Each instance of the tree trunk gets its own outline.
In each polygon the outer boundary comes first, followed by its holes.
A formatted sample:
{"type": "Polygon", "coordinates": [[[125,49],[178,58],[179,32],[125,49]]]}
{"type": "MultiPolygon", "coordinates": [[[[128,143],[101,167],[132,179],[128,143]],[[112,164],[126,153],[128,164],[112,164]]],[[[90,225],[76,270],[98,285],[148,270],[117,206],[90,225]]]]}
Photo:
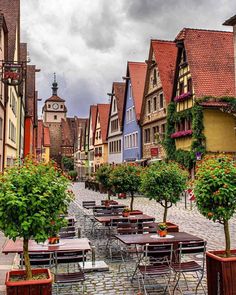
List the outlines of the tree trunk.
{"type": "Polygon", "coordinates": [[[110,200],[110,194],[111,194],[110,190],[108,190],[108,200],[110,200]]]}
{"type": "Polygon", "coordinates": [[[168,206],[167,202],[165,202],[164,210],[163,223],[166,223],[167,218],[167,214],[168,206]]]}
{"type": "Polygon", "coordinates": [[[32,278],[32,273],[31,268],[29,255],[28,248],[28,244],[29,240],[24,238],[23,243],[23,253],[25,265],[26,275],[26,280],[31,280],[32,278]]]}
{"type": "Polygon", "coordinates": [[[133,207],[134,197],[133,193],[131,193],[131,198],[130,207],[131,211],[133,211],[133,207]]]}
{"type": "Polygon", "coordinates": [[[228,220],[224,220],[224,225],[225,241],[225,249],[226,257],[229,257],[230,255],[230,240],[229,225],[228,220]]]}

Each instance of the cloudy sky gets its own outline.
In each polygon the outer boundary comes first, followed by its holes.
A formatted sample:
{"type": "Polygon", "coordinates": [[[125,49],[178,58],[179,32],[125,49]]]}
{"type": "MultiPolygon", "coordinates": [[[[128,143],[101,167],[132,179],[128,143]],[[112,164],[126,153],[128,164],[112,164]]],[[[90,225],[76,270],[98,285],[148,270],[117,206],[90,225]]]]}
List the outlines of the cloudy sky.
{"type": "MultiPolygon", "coordinates": [[[[236,13],[236,0],[102,0],[21,0],[21,42],[28,42],[28,48],[32,65],[36,64],[41,70],[37,75],[37,85],[39,96],[43,101],[51,95],[51,85],[53,78],[53,72],[57,73],[59,88],[58,94],[66,100],[69,115],[87,117],[90,104],[102,102],[108,102],[107,92],[111,91],[112,81],[120,81],[126,70],[127,61],[144,61],[148,55],[150,38],[173,40],[182,27],[215,29],[220,30],[228,30],[232,29],[221,25],[224,21],[236,13]]],[[[40,102],[40,114],[43,102],[40,102]]]]}

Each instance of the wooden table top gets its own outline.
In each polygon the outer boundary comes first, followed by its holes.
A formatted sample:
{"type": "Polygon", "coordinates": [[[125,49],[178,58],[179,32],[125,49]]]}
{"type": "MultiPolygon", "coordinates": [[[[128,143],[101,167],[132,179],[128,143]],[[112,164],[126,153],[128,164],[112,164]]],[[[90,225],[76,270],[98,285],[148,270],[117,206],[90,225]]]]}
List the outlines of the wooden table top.
{"type": "MultiPolygon", "coordinates": [[[[29,252],[50,252],[71,251],[87,251],[91,250],[90,243],[90,241],[86,238],[82,238],[78,239],[61,239],[59,244],[57,245],[48,245],[47,242],[37,244],[34,240],[30,240],[29,243],[29,252]]],[[[15,242],[11,240],[8,240],[4,246],[3,245],[2,253],[6,254],[11,253],[22,253],[23,251],[23,240],[18,240],[15,242]]]]}
{"type": "Polygon", "coordinates": [[[132,221],[137,221],[141,219],[146,220],[148,220],[154,217],[144,214],[139,214],[137,215],[129,215],[128,217],[124,217],[119,215],[110,215],[98,216],[94,216],[94,217],[98,222],[103,223],[109,223],[114,219],[118,219],[122,220],[123,219],[127,219],[127,218],[132,221]]]}
{"type": "Polygon", "coordinates": [[[189,234],[185,232],[171,232],[167,234],[173,237],[169,238],[161,238],[156,235],[158,234],[152,234],[154,233],[148,234],[140,234],[120,235],[115,235],[115,237],[123,243],[127,245],[137,244],[140,245],[155,243],[160,243],[160,244],[164,243],[169,244],[182,242],[199,241],[203,241],[203,239],[199,238],[196,236],[189,234]]]}

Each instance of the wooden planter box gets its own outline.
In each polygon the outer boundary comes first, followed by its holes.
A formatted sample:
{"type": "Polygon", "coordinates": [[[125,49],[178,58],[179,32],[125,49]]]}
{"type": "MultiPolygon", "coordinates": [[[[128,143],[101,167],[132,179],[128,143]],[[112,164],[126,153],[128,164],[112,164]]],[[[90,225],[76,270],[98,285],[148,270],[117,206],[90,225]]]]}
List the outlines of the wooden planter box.
{"type": "Polygon", "coordinates": [[[139,210],[134,210],[129,212],[131,216],[132,215],[139,215],[143,214],[143,212],[139,210]]]}
{"type": "Polygon", "coordinates": [[[167,231],[170,232],[179,232],[179,228],[178,225],[174,224],[170,222],[166,222],[167,226],[167,231]]]}
{"type": "MultiPolygon", "coordinates": [[[[211,251],[206,253],[207,278],[208,295],[214,295],[218,294],[227,295],[232,295],[236,294],[236,256],[224,258],[217,255],[222,255],[225,251],[211,251]]],[[[236,254],[236,250],[232,250],[231,253],[236,254]]]]}
{"type": "Polygon", "coordinates": [[[25,270],[15,270],[7,272],[6,277],[6,282],[5,280],[7,295],[51,295],[52,293],[52,277],[49,269],[34,269],[32,270],[33,274],[40,274],[44,273],[47,274],[48,279],[40,280],[33,280],[25,281],[11,282],[10,279],[11,275],[23,275],[25,274],[25,270]]]}

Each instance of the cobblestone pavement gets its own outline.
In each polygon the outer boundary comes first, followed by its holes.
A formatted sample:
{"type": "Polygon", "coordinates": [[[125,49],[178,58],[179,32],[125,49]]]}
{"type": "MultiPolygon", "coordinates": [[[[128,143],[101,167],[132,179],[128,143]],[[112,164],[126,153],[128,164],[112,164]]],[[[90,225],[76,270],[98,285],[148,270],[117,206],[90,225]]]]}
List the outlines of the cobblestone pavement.
{"type": "MultiPolygon", "coordinates": [[[[177,224],[179,227],[179,231],[183,231],[197,236],[206,240],[208,250],[219,249],[224,249],[224,235],[223,226],[208,220],[201,215],[195,206],[190,210],[190,205],[189,202],[186,210],[185,208],[184,198],[183,200],[169,209],[168,216],[168,221],[177,224]]],[[[87,289],[86,294],[138,294],[139,291],[136,279],[132,285],[126,275],[119,273],[119,267],[120,263],[111,263],[104,255],[104,250],[102,246],[102,241],[98,239],[95,240],[90,237],[91,241],[96,247],[99,258],[105,260],[108,264],[110,268],[110,272],[96,273],[91,273],[87,275],[86,285],[87,289]]],[[[95,200],[99,204],[101,200],[107,198],[107,195],[85,189],[83,183],[75,183],[73,187],[76,198],[71,212],[77,213],[77,218],[81,227],[83,227],[83,220],[81,216],[82,212],[81,209],[82,201],[87,200],[95,200]]],[[[157,221],[161,221],[163,214],[163,208],[153,200],[142,197],[136,197],[134,203],[134,208],[143,211],[144,213],[155,217],[157,221]]],[[[184,281],[181,281],[181,285],[185,291],[184,294],[194,294],[194,288],[196,285],[196,280],[192,275],[188,275],[187,277],[189,284],[189,290],[187,290],[184,281]]],[[[234,217],[230,224],[231,228],[231,232],[234,233],[236,228],[236,220],[234,217]]],[[[126,200],[120,200],[120,203],[127,205],[131,202],[128,197],[126,200]]],[[[232,234],[232,248],[236,243],[236,236],[232,234]]],[[[204,294],[203,290],[200,285],[198,294],[204,294]]],[[[203,284],[206,289],[206,277],[204,277],[203,284]]],[[[134,265],[129,264],[130,270],[134,269],[134,265]]],[[[149,294],[159,294],[156,290],[149,294]]],[[[181,293],[176,290],[176,294],[181,293]]]]}
{"type": "MultiPolygon", "coordinates": [[[[136,278],[132,284],[127,277],[126,270],[120,260],[115,259],[111,260],[108,256],[105,250],[106,240],[105,236],[100,229],[101,234],[96,236],[91,236],[91,224],[84,217],[84,213],[85,209],[82,208],[82,201],[87,200],[95,200],[99,205],[101,200],[107,198],[107,195],[85,189],[83,183],[74,183],[73,188],[76,198],[69,210],[69,214],[76,216],[77,222],[76,226],[81,229],[81,237],[88,237],[93,245],[96,247],[96,260],[103,260],[109,265],[109,271],[93,272],[86,273],[86,280],[84,286],[85,291],[84,294],[89,295],[101,295],[105,294],[110,295],[133,295],[144,294],[139,292],[139,286],[136,278]]],[[[180,231],[184,231],[190,233],[207,240],[207,250],[224,249],[224,235],[223,228],[220,224],[214,223],[204,218],[193,205],[192,211],[188,203],[188,209],[185,209],[185,204],[183,199],[182,201],[170,208],[168,214],[168,221],[178,225],[180,231]]],[[[136,197],[134,203],[134,208],[141,210],[145,213],[154,217],[158,221],[162,221],[163,208],[155,202],[143,197],[136,197]]],[[[9,255],[5,256],[0,253],[0,295],[4,295],[4,284],[5,272],[12,267],[14,259],[14,255],[9,255]]],[[[183,279],[180,284],[185,294],[194,294],[194,289],[196,285],[196,278],[191,275],[187,275],[189,290],[186,290],[186,285],[183,279]]],[[[63,294],[81,294],[81,286],[63,288],[63,294]]],[[[131,275],[135,266],[135,260],[128,262],[127,271],[131,275]]],[[[233,218],[230,225],[232,233],[235,233],[236,225],[236,219],[233,218]]],[[[156,288],[150,290],[149,294],[163,294],[163,288],[159,292],[156,288]]],[[[232,234],[232,247],[236,248],[236,236],[232,234]]],[[[119,200],[122,204],[129,205],[130,201],[128,197],[126,200],[119,200]]],[[[4,236],[0,233],[0,247],[5,241],[4,236]]],[[[198,294],[205,294],[201,286],[198,288],[198,294]]],[[[206,289],[206,277],[205,276],[202,283],[206,289]]],[[[88,253],[88,260],[91,261],[91,253],[88,253]]],[[[174,278],[172,277],[171,291],[173,289],[173,285],[174,278]]],[[[56,290],[54,287],[53,294],[56,294],[56,290]]],[[[181,294],[177,290],[174,294],[181,294]]],[[[157,284],[163,283],[160,279],[157,284]]]]}

